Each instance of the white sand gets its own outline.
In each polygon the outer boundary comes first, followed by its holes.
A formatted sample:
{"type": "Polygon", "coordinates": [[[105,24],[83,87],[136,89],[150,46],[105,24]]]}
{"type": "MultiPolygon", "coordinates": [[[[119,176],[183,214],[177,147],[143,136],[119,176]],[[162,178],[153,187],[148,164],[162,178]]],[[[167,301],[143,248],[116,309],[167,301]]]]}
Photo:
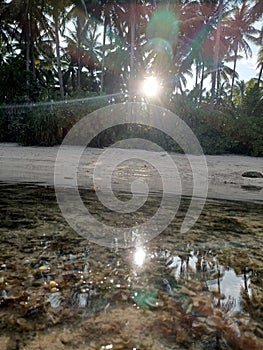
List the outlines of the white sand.
{"type": "MultiPolygon", "coordinates": [[[[256,171],[263,172],[263,158],[255,158],[246,156],[230,155],[224,155],[220,156],[206,156],[209,174],[209,184],[208,197],[213,198],[219,198],[233,200],[242,200],[259,202],[263,203],[263,179],[248,179],[241,176],[243,172],[251,170],[256,171]]],[[[32,183],[54,185],[54,168],[59,147],[24,147],[9,143],[2,143],[0,146],[0,181],[10,183],[32,183]]],[[[110,156],[107,156],[107,165],[103,164],[107,169],[114,161],[120,157],[125,159],[138,158],[144,160],[139,162],[133,159],[120,165],[111,180],[112,189],[130,191],[130,182],[138,178],[147,180],[151,192],[155,193],[161,191],[162,184],[158,175],[151,165],[153,161],[157,162],[165,173],[168,181],[172,181],[175,176],[173,166],[168,162],[169,156],[163,152],[157,152],[138,150],[128,150],[113,148],[110,156]]],[[[87,148],[81,160],[81,164],[78,170],[78,186],[89,187],[93,185],[93,173],[95,165],[99,164],[98,157],[104,153],[105,149],[87,148]]],[[[179,154],[170,154],[179,172],[182,183],[182,188],[183,194],[191,195],[192,191],[192,173],[186,156],[179,154]]],[[[66,152],[62,162],[65,165],[71,163],[80,148],[67,146],[66,152]]],[[[64,186],[68,186],[72,181],[72,174],[68,171],[60,177],[60,181],[55,185],[64,186]]],[[[106,181],[107,177],[102,167],[99,174],[103,185],[108,188],[106,181]]]]}

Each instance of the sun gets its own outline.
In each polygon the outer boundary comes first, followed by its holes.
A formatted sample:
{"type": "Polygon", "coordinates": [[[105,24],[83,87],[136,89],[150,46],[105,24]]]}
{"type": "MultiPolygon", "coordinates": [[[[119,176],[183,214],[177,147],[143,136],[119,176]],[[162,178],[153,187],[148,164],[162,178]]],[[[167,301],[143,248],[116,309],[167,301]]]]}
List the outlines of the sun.
{"type": "Polygon", "coordinates": [[[160,86],[158,81],[156,77],[151,76],[146,78],[145,78],[143,82],[142,83],[142,92],[145,96],[149,97],[153,97],[157,96],[159,92],[159,88],[160,86]]]}

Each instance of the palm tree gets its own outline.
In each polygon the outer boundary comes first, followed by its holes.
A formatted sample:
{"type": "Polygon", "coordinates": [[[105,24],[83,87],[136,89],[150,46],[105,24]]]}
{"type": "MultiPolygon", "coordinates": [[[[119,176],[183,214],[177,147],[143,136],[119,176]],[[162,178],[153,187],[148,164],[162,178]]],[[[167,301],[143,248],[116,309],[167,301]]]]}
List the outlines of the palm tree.
{"type": "Polygon", "coordinates": [[[98,40],[100,35],[97,31],[97,25],[91,21],[82,22],[82,27],[80,23],[80,19],[78,19],[73,22],[74,24],[74,30],[69,30],[69,35],[65,36],[67,44],[67,48],[66,49],[72,63],[76,67],[77,77],[77,89],[79,90],[83,88],[82,75],[83,77],[82,71],[84,67],[89,71],[90,81],[94,80],[94,71],[99,65],[101,54],[101,45],[98,40]]]}
{"type": "Polygon", "coordinates": [[[247,1],[244,1],[240,7],[236,6],[233,10],[231,15],[224,20],[224,23],[226,30],[230,43],[230,47],[233,54],[232,57],[234,63],[230,97],[232,100],[233,91],[235,80],[235,76],[237,61],[241,56],[238,55],[239,51],[244,52],[247,58],[252,56],[252,51],[248,41],[250,40],[254,40],[255,36],[258,32],[253,25],[255,20],[251,15],[250,8],[247,1]]]}
{"type": "Polygon", "coordinates": [[[71,3],[70,1],[64,0],[50,0],[50,9],[49,14],[53,19],[53,30],[50,31],[51,36],[53,39],[55,43],[56,62],[57,68],[58,78],[59,80],[60,94],[61,99],[64,99],[64,92],[63,79],[61,63],[60,44],[60,35],[63,35],[65,28],[66,19],[67,15],[67,8],[71,3]]]}
{"type": "Polygon", "coordinates": [[[234,103],[237,107],[241,108],[244,106],[244,102],[246,91],[246,84],[244,80],[238,80],[235,84],[233,90],[233,99],[234,103]]]}
{"type": "Polygon", "coordinates": [[[114,87],[104,86],[109,77],[114,77],[118,82],[115,87],[121,83],[123,89],[127,89],[128,82],[132,80],[138,76],[138,71],[142,70],[142,55],[141,50],[143,38],[145,30],[146,20],[146,13],[150,7],[148,2],[144,1],[132,1],[128,3],[121,1],[113,1],[105,0],[100,8],[95,6],[95,1],[87,4],[87,11],[100,20],[104,28],[103,33],[103,45],[101,61],[101,85],[100,89],[101,93],[106,89],[108,91],[114,87]]]}
{"type": "MultiPolygon", "coordinates": [[[[1,4],[0,13],[3,9],[5,16],[4,22],[5,24],[5,31],[1,31],[1,32],[9,35],[12,58],[19,60],[19,65],[22,70],[23,79],[26,83],[26,89],[23,82],[21,81],[24,91],[23,95],[25,99],[34,100],[38,98],[38,93],[46,87],[45,84],[42,73],[39,69],[39,61],[43,56],[43,47],[48,44],[48,39],[49,23],[46,15],[47,3],[41,0],[27,0],[22,2],[18,0],[12,0],[1,4]],[[24,69],[20,66],[23,61],[24,63],[24,69]]],[[[9,62],[13,62],[11,59],[9,62]]],[[[16,88],[19,89],[18,85],[16,88]]]]}
{"type": "Polygon", "coordinates": [[[39,43],[47,37],[43,34],[48,32],[48,21],[45,15],[46,3],[40,0],[27,0],[22,2],[18,0],[11,0],[8,4],[10,11],[11,18],[10,19],[13,23],[13,25],[20,37],[16,37],[19,42],[19,47],[21,51],[21,55],[25,60],[25,69],[27,73],[27,80],[30,74],[34,78],[32,79],[36,80],[36,69],[35,60],[37,57],[37,48],[39,43]]]}
{"type": "MultiPolygon", "coordinates": [[[[204,75],[206,67],[210,71],[212,79],[211,80],[211,101],[214,101],[216,90],[216,76],[219,64],[226,54],[226,40],[224,36],[224,31],[221,23],[223,16],[226,16],[227,12],[227,6],[225,6],[223,0],[216,1],[212,1],[209,6],[205,5],[204,2],[188,2],[182,6],[182,10],[179,40],[176,46],[179,53],[175,56],[177,61],[186,62],[190,64],[195,64],[196,68],[195,92],[199,91],[199,103],[201,103],[202,98],[204,75]]],[[[196,99],[198,97],[196,93],[196,99]]]]}
{"type": "Polygon", "coordinates": [[[233,69],[226,65],[224,61],[220,61],[222,62],[219,62],[217,67],[216,84],[216,91],[215,95],[216,103],[219,104],[223,101],[222,94],[226,100],[227,99],[226,88],[226,86],[230,86],[230,81],[231,77],[235,76],[235,79],[238,79],[239,76],[238,73],[233,71],[233,69]]]}

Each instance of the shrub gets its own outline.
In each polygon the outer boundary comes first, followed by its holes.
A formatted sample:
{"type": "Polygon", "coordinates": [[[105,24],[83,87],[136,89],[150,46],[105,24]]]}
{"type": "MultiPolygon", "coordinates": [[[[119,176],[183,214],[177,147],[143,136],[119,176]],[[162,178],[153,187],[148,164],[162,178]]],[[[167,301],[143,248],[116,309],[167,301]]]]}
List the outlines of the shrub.
{"type": "Polygon", "coordinates": [[[21,144],[27,146],[31,145],[50,146],[54,145],[59,143],[59,131],[56,113],[50,111],[42,110],[34,110],[27,115],[26,119],[21,123],[17,141],[21,144]]]}
{"type": "Polygon", "coordinates": [[[8,115],[6,113],[2,112],[0,112],[0,142],[5,142],[9,141],[9,124],[8,115]]]}

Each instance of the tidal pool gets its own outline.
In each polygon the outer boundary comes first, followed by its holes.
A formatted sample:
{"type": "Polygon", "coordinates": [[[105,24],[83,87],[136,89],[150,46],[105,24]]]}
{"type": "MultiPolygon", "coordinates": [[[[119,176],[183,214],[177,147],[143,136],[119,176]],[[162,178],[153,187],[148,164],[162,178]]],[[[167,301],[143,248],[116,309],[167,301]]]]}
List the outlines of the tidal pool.
{"type": "MultiPolygon", "coordinates": [[[[127,350],[166,349],[263,349],[263,258],[262,254],[263,220],[263,207],[261,203],[254,203],[208,200],[198,221],[187,234],[180,234],[180,226],[189,205],[189,198],[183,198],[178,213],[168,228],[152,241],[136,248],[120,249],[116,243],[110,248],[102,247],[85,240],[70,228],[60,213],[53,188],[26,184],[10,185],[2,183],[0,209],[0,348],[4,350],[21,349],[123,349],[127,350]]],[[[113,225],[126,226],[134,222],[141,222],[157,210],[160,201],[159,196],[150,196],[146,204],[138,213],[119,216],[111,212],[100,204],[94,191],[83,191],[82,196],[88,209],[101,220],[113,225]]],[[[127,199],[128,194],[119,194],[120,198],[127,199]]]]}

